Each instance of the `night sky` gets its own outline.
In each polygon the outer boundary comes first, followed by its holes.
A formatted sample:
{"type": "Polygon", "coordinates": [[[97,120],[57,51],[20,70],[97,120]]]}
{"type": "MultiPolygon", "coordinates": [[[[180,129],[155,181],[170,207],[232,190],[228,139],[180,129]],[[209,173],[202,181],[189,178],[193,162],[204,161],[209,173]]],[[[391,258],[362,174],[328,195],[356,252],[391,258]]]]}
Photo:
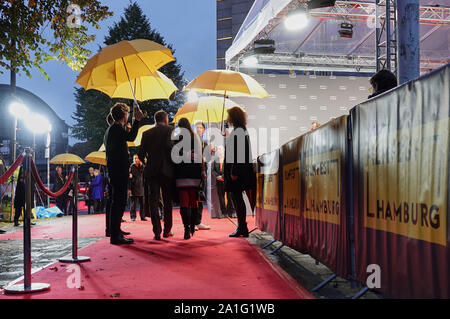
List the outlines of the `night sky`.
{"type": "MultiPolygon", "coordinates": [[[[175,56],[185,72],[185,78],[191,80],[198,75],[208,70],[216,68],[216,1],[208,0],[165,0],[161,1],[151,0],[136,0],[149,20],[152,28],[157,30],[165,39],[166,43],[171,44],[176,51],[175,56]]],[[[17,75],[17,85],[26,89],[39,96],[51,106],[66,123],[70,125],[75,124],[71,117],[75,109],[74,92],[74,87],[78,87],[75,81],[78,74],[60,62],[52,61],[43,65],[50,77],[49,82],[37,71],[32,71],[32,80],[24,74],[17,75]]],[[[103,41],[109,27],[120,20],[124,10],[130,2],[126,0],[101,0],[102,4],[106,5],[114,12],[114,16],[102,21],[100,30],[95,30],[96,40],[88,46],[95,55],[99,44],[104,46],[103,41]]],[[[4,73],[0,75],[0,83],[9,84],[10,80],[10,72],[3,69],[4,73]]],[[[69,138],[70,146],[77,141],[73,138],[69,138]]]]}

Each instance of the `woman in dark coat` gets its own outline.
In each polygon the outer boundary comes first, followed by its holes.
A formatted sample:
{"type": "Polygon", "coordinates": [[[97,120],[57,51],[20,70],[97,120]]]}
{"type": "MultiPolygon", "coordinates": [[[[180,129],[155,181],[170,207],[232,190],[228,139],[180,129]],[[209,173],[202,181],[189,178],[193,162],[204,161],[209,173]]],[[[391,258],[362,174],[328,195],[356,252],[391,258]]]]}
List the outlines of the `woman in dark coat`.
{"type": "Polygon", "coordinates": [[[177,125],[180,129],[180,134],[175,138],[178,140],[174,146],[175,153],[178,151],[179,159],[174,159],[175,165],[175,176],[176,186],[178,190],[180,206],[180,212],[185,230],[184,235],[184,239],[190,239],[195,232],[196,216],[196,212],[198,208],[198,195],[201,179],[206,176],[204,169],[201,140],[198,135],[194,133],[189,122],[186,118],[181,118],[177,125]],[[185,141],[182,139],[189,139],[189,142],[185,141]]]}
{"type": "Polygon", "coordinates": [[[225,190],[232,193],[232,199],[235,207],[238,220],[238,226],[235,232],[229,235],[231,237],[240,237],[238,236],[248,237],[249,234],[246,221],[246,206],[243,197],[243,192],[256,189],[256,174],[253,166],[250,139],[246,127],[246,115],[242,109],[237,106],[227,110],[228,114],[227,121],[229,125],[233,126],[233,130],[226,139],[225,162],[224,172],[225,186],[225,190]]]}
{"type": "Polygon", "coordinates": [[[14,226],[19,226],[19,219],[22,213],[25,209],[26,194],[25,183],[24,170],[23,166],[21,166],[19,171],[18,178],[15,190],[14,207],[14,226]]]}

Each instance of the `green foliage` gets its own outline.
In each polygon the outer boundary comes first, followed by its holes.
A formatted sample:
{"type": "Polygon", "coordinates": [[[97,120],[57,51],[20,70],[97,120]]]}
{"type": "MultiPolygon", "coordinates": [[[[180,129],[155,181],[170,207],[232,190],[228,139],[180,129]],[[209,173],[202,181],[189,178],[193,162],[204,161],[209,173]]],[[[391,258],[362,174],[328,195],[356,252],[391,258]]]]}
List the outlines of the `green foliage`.
{"type": "MultiPolygon", "coordinates": [[[[1,0],[0,4],[0,25],[2,26],[0,34],[0,67],[13,71],[26,73],[31,78],[31,69],[36,68],[48,79],[48,75],[42,67],[43,63],[52,60],[62,61],[74,70],[79,71],[83,67],[91,53],[85,46],[90,42],[95,40],[95,36],[88,32],[88,25],[99,29],[98,22],[112,15],[108,7],[102,6],[98,0],[1,0]],[[66,10],[71,3],[79,5],[81,12],[81,26],[76,28],[70,28],[66,22],[70,14],[66,10]]],[[[4,71],[0,69],[1,74],[4,71]]]]}
{"type": "MultiPolygon", "coordinates": [[[[107,126],[106,117],[113,104],[117,102],[124,102],[131,106],[133,101],[122,99],[110,99],[107,95],[95,90],[86,91],[82,88],[76,88],[75,96],[77,104],[76,109],[72,117],[77,122],[72,128],[72,135],[82,141],[91,141],[100,147],[103,142],[103,137],[107,126]]],[[[109,34],[105,37],[104,44],[111,45],[124,40],[143,39],[147,39],[161,44],[171,49],[174,54],[175,51],[170,44],[168,45],[160,34],[150,26],[148,19],[136,3],[132,3],[126,9],[120,21],[109,28],[109,34]]],[[[153,116],[156,111],[163,109],[168,112],[170,117],[174,116],[177,110],[184,102],[184,94],[178,92],[174,101],[164,100],[152,100],[139,103],[140,107],[148,113],[148,117],[144,120],[142,124],[153,123],[153,116]]],[[[175,61],[164,66],[159,70],[171,79],[180,90],[187,84],[183,79],[184,73],[179,65],[175,61]]]]}

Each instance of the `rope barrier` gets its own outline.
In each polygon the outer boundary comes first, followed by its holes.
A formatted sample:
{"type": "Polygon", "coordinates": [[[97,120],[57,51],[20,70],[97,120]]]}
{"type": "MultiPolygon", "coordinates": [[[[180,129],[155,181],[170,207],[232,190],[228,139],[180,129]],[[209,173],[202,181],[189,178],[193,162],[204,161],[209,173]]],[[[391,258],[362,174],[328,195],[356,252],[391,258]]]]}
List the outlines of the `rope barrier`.
{"type": "Polygon", "coordinates": [[[52,192],[45,187],[37,171],[37,169],[33,160],[32,158],[31,160],[31,167],[33,175],[40,189],[49,196],[54,198],[60,196],[65,193],[69,186],[71,182],[74,175],[74,170],[72,167],[71,173],[68,179],[65,184],[60,190],[56,192],[52,192]]]}
{"type": "Polygon", "coordinates": [[[21,164],[24,158],[24,154],[21,154],[6,172],[1,176],[0,177],[0,185],[1,185],[6,182],[9,178],[14,172],[21,164]]]}

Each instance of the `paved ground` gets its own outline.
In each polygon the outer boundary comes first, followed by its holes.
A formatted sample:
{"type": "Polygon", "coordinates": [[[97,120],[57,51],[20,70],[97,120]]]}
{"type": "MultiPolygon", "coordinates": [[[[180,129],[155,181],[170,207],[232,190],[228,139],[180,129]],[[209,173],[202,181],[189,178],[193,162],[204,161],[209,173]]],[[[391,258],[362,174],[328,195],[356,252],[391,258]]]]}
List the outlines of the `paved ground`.
{"type": "MultiPolygon", "coordinates": [[[[331,275],[332,273],[327,267],[321,264],[317,264],[315,260],[308,255],[302,254],[288,247],[284,247],[273,254],[270,253],[280,245],[280,242],[276,242],[264,250],[270,258],[277,263],[301,285],[310,291],[316,286],[331,275]]],[[[0,240],[0,287],[15,279],[23,275],[23,243],[22,239],[15,239],[11,240],[0,240]]],[[[71,253],[71,239],[32,239],[32,263],[33,269],[40,268],[54,262],[59,258],[67,255],[71,253]]],[[[351,298],[362,288],[358,287],[352,287],[350,282],[342,278],[337,277],[330,283],[316,293],[312,293],[318,298],[351,298]]],[[[273,239],[269,234],[262,232],[253,232],[249,239],[261,247],[273,239]]],[[[89,238],[79,238],[79,250],[101,239],[103,237],[93,237],[89,238]]],[[[0,223],[0,228],[9,232],[14,232],[19,230],[23,227],[14,227],[12,223],[0,223]]],[[[36,221],[35,227],[40,227],[55,223],[55,219],[45,219],[36,221]]],[[[381,295],[371,292],[367,292],[362,298],[373,299],[378,299],[383,298],[381,295]]],[[[71,219],[71,215],[57,219],[71,219]]],[[[85,214],[84,212],[79,215],[85,214]]]]}

